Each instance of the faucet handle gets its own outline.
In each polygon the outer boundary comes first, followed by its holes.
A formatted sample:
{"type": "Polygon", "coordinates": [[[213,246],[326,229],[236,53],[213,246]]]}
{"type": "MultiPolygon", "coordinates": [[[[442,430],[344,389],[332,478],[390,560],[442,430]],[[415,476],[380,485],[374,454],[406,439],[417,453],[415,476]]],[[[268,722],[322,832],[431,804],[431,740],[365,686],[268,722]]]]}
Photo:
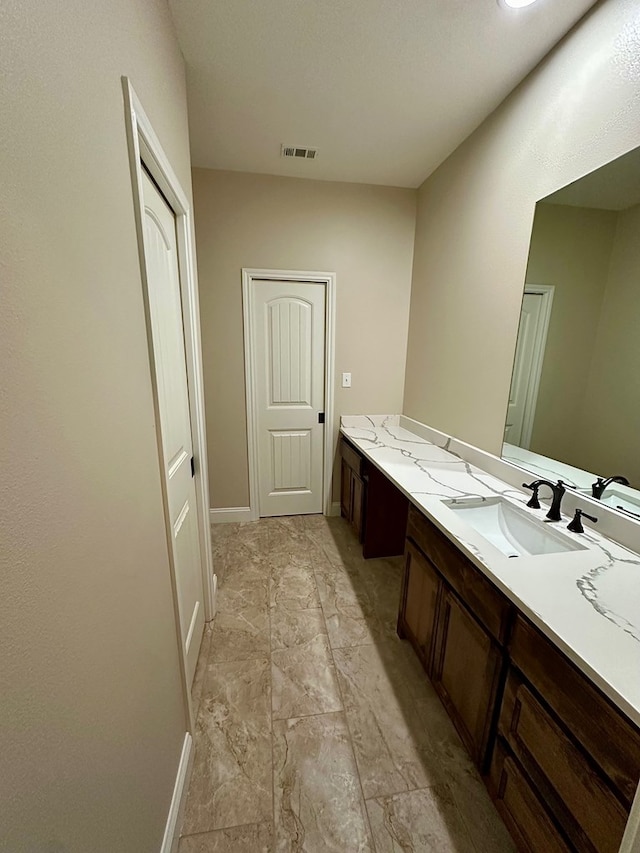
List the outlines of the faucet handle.
{"type": "Polygon", "coordinates": [[[523,483],[522,486],[525,488],[532,490],[533,493],[530,499],[526,505],[531,508],[540,509],[540,503],[538,497],[539,481],[535,481],[530,484],[523,483]]]}
{"type": "Polygon", "coordinates": [[[576,508],[573,520],[568,524],[567,529],[573,532],[580,533],[584,533],[584,528],[581,519],[583,516],[595,523],[598,521],[597,517],[593,517],[585,512],[580,508],[576,508]]]}

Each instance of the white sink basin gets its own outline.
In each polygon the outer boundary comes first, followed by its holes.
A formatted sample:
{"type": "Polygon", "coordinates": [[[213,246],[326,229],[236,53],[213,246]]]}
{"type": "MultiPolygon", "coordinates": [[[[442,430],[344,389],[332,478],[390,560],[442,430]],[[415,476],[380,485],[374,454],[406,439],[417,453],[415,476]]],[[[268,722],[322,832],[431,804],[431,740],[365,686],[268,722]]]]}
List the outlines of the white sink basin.
{"type": "Polygon", "coordinates": [[[586,549],[583,545],[557,531],[555,527],[533,517],[525,511],[500,497],[485,498],[476,498],[442,501],[445,505],[455,512],[468,524],[505,555],[511,557],[550,554],[586,549]]]}

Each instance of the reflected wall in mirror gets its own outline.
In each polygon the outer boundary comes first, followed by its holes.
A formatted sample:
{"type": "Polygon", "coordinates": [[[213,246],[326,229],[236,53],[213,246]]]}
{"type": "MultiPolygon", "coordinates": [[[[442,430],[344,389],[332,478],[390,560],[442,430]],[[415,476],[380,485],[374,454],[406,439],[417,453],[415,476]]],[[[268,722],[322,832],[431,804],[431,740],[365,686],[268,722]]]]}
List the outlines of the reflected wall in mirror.
{"type": "MultiPolygon", "coordinates": [[[[559,474],[570,483],[587,489],[595,476],[624,475],[635,489],[640,489],[640,147],[544,199],[536,205],[502,456],[538,473],[559,474]],[[553,467],[552,459],[566,465],[553,467]]],[[[613,484],[619,494],[629,493],[624,508],[640,513],[640,494],[613,484]]]]}

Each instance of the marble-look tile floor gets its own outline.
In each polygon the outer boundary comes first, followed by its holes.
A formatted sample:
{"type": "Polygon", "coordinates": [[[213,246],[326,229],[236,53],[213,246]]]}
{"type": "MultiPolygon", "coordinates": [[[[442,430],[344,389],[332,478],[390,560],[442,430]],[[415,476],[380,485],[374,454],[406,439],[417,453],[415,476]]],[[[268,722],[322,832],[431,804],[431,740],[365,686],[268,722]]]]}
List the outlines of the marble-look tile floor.
{"type": "Polygon", "coordinates": [[[257,523],[217,525],[213,529],[214,560],[219,582],[218,614],[205,633],[192,692],[196,717],[195,758],[179,844],[180,853],[422,853],[505,853],[515,848],[461,742],[407,642],[399,641],[395,629],[402,572],[402,558],[364,561],[356,538],[344,520],[315,516],[262,519],[257,523]]]}

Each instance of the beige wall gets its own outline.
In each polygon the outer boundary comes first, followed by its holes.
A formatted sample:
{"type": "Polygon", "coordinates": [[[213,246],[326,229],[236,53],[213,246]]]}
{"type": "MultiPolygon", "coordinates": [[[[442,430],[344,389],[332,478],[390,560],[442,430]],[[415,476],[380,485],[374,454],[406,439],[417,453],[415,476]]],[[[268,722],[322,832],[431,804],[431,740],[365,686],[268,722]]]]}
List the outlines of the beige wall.
{"type": "Polygon", "coordinates": [[[412,190],[195,169],[193,176],[207,418],[211,501],[214,508],[249,505],[245,402],[241,283],[242,267],[290,270],[328,271],[337,273],[336,370],[335,410],[337,415],[351,413],[400,411],[402,403],[415,216],[416,192],[412,190]],[[338,387],[341,371],[352,371],[352,389],[338,387]]]}
{"type": "Polygon", "coordinates": [[[623,473],[636,488],[640,488],[640,454],[638,450],[640,431],[640,336],[637,331],[640,313],[640,205],[618,214],[610,268],[597,336],[594,342],[591,370],[585,396],[581,420],[585,427],[581,436],[581,452],[584,459],[590,460],[591,470],[604,476],[623,473]]]}
{"type": "Polygon", "coordinates": [[[526,278],[528,283],[554,285],[554,295],[530,449],[535,452],[590,470],[583,456],[581,445],[584,434],[591,428],[583,419],[583,404],[590,373],[616,227],[617,214],[613,211],[591,209],[551,204],[540,204],[536,207],[526,278]]]}
{"type": "Polygon", "coordinates": [[[142,853],[159,851],[185,732],[162,505],[120,74],[129,75],[186,191],[191,192],[183,65],[165,0],[43,2],[3,3],[0,13],[0,171],[2,175],[0,357],[0,451],[1,457],[0,594],[0,850],[15,853],[142,853]]]}
{"type": "Polygon", "coordinates": [[[640,103],[638,99],[637,30],[637,0],[607,0],[598,6],[494,113],[421,187],[419,194],[404,406],[405,413],[493,452],[500,453],[533,214],[536,201],[635,146],[640,142],[640,103]]]}

